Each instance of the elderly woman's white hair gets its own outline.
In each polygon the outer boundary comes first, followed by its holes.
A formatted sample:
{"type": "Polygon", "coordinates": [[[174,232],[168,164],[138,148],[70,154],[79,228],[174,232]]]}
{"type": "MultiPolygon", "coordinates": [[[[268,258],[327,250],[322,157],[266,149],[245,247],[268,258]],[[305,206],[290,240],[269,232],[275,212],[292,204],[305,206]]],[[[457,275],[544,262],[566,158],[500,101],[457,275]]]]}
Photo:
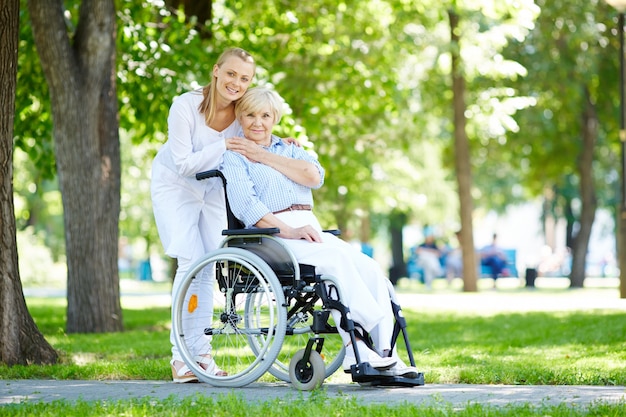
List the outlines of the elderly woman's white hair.
{"type": "Polygon", "coordinates": [[[263,110],[269,105],[271,111],[274,117],[274,123],[277,124],[281,121],[282,113],[283,101],[276,92],[266,87],[254,87],[248,89],[244,95],[237,101],[235,108],[235,116],[239,119],[241,115],[253,113],[263,110]]]}

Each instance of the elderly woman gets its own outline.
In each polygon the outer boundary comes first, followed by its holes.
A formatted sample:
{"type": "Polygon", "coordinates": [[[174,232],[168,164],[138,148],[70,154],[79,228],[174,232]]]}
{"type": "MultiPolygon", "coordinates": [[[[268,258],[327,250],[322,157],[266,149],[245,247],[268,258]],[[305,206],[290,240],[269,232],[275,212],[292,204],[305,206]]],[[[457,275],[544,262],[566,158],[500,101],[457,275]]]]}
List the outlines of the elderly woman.
{"type": "MultiPolygon", "coordinates": [[[[406,367],[395,354],[389,355],[393,330],[393,318],[389,292],[391,287],[377,262],[355,249],[349,244],[329,233],[324,233],[312,209],[314,204],[311,190],[322,186],[325,172],[317,160],[303,149],[284,142],[272,133],[272,129],[281,119],[282,102],[276,93],[266,88],[250,88],[236,105],[235,114],[242,128],[241,136],[283,159],[283,164],[262,164],[237,152],[236,148],[225,152],[222,170],[227,179],[229,200],[233,213],[248,227],[276,227],[280,229],[278,236],[293,252],[300,263],[313,265],[319,273],[335,276],[344,288],[342,302],[349,307],[353,320],[372,336],[376,351],[371,349],[360,339],[356,342],[361,360],[380,370],[390,370],[396,375],[415,377],[418,371],[413,367],[406,367]]],[[[350,372],[350,366],[356,363],[354,349],[347,347],[343,367],[346,372],[350,372]]],[[[351,345],[349,335],[342,329],[338,329],[346,347],[351,345]]],[[[333,310],[334,321],[339,323],[340,315],[338,311],[333,310]]]]}

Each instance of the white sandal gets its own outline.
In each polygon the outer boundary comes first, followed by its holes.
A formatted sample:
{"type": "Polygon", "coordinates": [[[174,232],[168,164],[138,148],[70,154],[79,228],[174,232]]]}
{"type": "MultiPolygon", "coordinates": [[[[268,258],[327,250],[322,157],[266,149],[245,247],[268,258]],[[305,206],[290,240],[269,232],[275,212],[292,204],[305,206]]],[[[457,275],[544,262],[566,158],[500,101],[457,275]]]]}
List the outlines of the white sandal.
{"type": "Polygon", "coordinates": [[[199,379],[192,372],[189,368],[183,361],[172,359],[170,363],[172,372],[173,382],[176,383],[186,383],[199,382],[199,379]],[[179,368],[176,367],[176,362],[183,365],[179,368]]]}
{"type": "Polygon", "coordinates": [[[194,357],[194,358],[199,365],[210,375],[217,376],[226,376],[229,374],[225,371],[224,371],[218,367],[211,355],[198,355],[194,357]]]}

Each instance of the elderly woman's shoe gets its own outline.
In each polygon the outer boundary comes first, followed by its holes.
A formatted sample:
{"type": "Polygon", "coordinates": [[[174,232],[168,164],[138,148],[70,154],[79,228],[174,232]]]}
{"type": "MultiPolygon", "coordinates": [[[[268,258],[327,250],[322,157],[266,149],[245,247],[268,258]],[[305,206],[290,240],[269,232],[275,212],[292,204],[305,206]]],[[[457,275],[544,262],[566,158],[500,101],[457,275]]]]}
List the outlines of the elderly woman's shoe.
{"type": "Polygon", "coordinates": [[[393,376],[398,376],[406,378],[414,379],[419,376],[419,372],[416,367],[411,366],[407,366],[401,359],[397,358],[397,362],[395,366],[388,370],[393,376]]]}
{"type": "MultiPolygon", "coordinates": [[[[396,358],[388,357],[383,358],[377,353],[370,349],[362,340],[357,340],[356,346],[359,352],[361,363],[369,362],[372,367],[378,370],[386,370],[391,368],[396,364],[397,360],[396,358]]],[[[345,373],[351,373],[351,365],[356,365],[356,357],[352,344],[346,347],[345,355],[342,366],[345,373]]]]}
{"type": "Polygon", "coordinates": [[[199,382],[199,379],[191,371],[186,364],[182,361],[172,359],[170,363],[172,372],[173,382],[176,383],[192,383],[199,382]]]}

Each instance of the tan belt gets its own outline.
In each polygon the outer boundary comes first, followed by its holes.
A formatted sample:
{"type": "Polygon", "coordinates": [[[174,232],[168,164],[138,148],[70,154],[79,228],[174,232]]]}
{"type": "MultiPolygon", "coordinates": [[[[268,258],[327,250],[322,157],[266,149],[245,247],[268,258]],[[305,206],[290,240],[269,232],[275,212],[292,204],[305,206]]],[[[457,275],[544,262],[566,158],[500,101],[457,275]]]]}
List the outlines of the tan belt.
{"type": "Polygon", "coordinates": [[[273,213],[273,214],[277,214],[289,211],[296,211],[300,210],[305,211],[309,211],[313,210],[311,205],[303,204],[293,204],[293,205],[285,209],[274,212],[273,213]]]}

